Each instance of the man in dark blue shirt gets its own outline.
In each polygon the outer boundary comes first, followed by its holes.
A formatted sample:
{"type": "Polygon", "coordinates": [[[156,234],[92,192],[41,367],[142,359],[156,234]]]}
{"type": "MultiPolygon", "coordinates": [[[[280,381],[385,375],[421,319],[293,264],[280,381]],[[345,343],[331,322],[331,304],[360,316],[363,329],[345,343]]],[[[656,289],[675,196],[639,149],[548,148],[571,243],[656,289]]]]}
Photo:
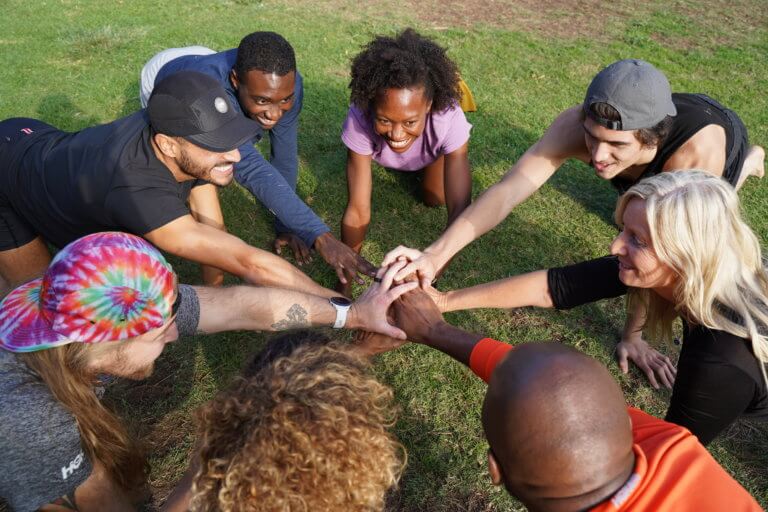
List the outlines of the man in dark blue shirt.
{"type": "Polygon", "coordinates": [[[303,97],[303,81],[296,68],[293,47],[281,36],[272,32],[256,32],[244,37],[238,48],[218,53],[201,46],[171,49],[158,53],[142,69],[140,89],[142,102],[146,100],[155,82],[181,70],[194,70],[213,76],[219,81],[238,111],[258,122],[261,128],[253,140],[248,141],[239,148],[242,158],[235,166],[235,178],[276,216],[274,248],[279,254],[283,246],[290,245],[300,265],[310,259],[309,248],[313,246],[330,266],[334,267],[341,281],[346,284],[343,269],[372,276],[375,270],[372,265],[334,237],[327,226],[295,193],[298,167],[297,136],[299,118],[303,97]],[[253,145],[264,136],[266,130],[270,135],[270,160],[265,159],[253,145]]]}

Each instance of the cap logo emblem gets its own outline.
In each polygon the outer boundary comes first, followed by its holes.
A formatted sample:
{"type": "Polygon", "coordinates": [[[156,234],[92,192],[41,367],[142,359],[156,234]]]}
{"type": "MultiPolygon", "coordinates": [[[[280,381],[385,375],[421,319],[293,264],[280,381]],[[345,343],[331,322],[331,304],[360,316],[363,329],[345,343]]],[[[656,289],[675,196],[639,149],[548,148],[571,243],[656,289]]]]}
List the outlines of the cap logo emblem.
{"type": "Polygon", "coordinates": [[[225,99],[221,97],[216,97],[214,101],[214,106],[218,112],[223,114],[227,113],[228,109],[228,107],[227,103],[225,99]]]}

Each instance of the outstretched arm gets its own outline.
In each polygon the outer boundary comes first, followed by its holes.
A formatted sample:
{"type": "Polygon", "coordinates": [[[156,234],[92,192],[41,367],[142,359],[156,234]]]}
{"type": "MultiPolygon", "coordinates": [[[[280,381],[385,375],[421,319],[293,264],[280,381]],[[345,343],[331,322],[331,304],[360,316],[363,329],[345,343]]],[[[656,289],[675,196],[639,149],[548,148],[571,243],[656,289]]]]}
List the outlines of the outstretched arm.
{"type": "Polygon", "coordinates": [[[332,297],[338,294],[317,284],[295,267],[281,258],[266,251],[252,247],[233,235],[195,221],[191,214],[178,218],[146,234],[145,238],[163,250],[198,263],[214,266],[238,276],[249,282],[260,285],[278,287],[326,297],[332,297]]]}
{"type": "Polygon", "coordinates": [[[401,279],[410,274],[419,271],[424,285],[425,278],[432,280],[438,270],[466,245],[495,227],[519,204],[541,187],[569,157],[584,157],[584,140],[578,106],[561,113],[541,139],[525,152],[518,162],[509,170],[499,182],[489,188],[456,219],[437,241],[432,244],[421,254],[410,252],[405,248],[397,248],[386,255],[382,264],[387,265],[401,257],[413,260],[396,278],[401,279]]]}
{"type": "MultiPolygon", "coordinates": [[[[211,333],[235,330],[277,331],[304,327],[333,325],[336,319],[336,310],[326,298],[290,290],[259,287],[239,286],[228,288],[195,287],[200,306],[198,330],[203,333],[211,333]]],[[[381,282],[375,282],[351,305],[344,328],[376,332],[400,339],[405,339],[404,332],[388,323],[386,313],[392,302],[401,295],[417,286],[415,282],[391,287],[394,275],[401,267],[394,266],[381,276],[381,282]]]]}

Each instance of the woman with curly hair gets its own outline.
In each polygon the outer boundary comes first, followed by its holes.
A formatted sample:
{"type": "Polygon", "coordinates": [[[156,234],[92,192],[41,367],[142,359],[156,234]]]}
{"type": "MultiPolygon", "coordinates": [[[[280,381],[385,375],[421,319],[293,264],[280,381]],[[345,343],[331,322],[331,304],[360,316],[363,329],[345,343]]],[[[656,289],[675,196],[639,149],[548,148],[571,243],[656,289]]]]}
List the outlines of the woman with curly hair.
{"type": "Polygon", "coordinates": [[[396,420],[393,391],[373,378],[366,359],[314,333],[295,332],[275,339],[250,363],[241,377],[199,410],[197,472],[193,481],[190,509],[196,511],[374,511],[383,509],[385,492],[397,484],[405,463],[405,450],[388,430],[396,420]]]}
{"type": "Polygon", "coordinates": [[[447,205],[447,226],[471,203],[471,177],[468,156],[468,143],[471,127],[459,105],[461,97],[458,67],[447,57],[445,49],[411,29],[407,29],[395,37],[377,36],[353,59],[351,71],[351,104],[343,127],[342,140],[348,149],[347,167],[348,203],[342,221],[342,240],[356,251],[360,251],[370,220],[372,184],[371,161],[384,167],[407,172],[423,170],[422,186],[424,203],[429,206],[447,205]]]}

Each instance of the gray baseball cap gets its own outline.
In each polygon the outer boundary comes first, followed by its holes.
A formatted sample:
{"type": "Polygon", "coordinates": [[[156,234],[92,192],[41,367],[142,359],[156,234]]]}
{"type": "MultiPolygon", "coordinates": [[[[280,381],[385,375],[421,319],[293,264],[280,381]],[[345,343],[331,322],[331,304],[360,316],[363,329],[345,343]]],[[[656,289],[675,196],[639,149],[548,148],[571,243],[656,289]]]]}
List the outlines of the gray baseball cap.
{"type": "Polygon", "coordinates": [[[595,122],[610,129],[624,131],[651,128],[668,116],[675,116],[677,112],[672,100],[670,84],[664,74],[648,62],[635,59],[627,59],[615,62],[598,73],[588,87],[583,106],[585,114],[595,122]],[[594,103],[607,103],[618,111],[621,120],[615,121],[601,118],[589,110],[594,103]]]}

